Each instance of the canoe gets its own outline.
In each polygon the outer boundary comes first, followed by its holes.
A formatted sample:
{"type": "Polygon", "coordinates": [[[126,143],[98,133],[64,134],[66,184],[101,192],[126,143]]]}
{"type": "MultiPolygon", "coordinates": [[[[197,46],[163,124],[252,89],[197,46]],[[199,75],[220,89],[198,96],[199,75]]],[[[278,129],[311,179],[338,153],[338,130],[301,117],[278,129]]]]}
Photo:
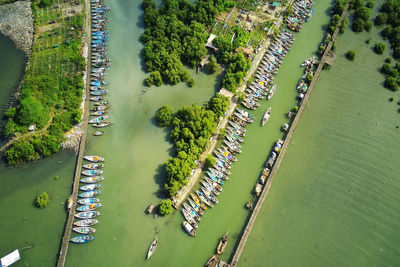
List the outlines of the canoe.
{"type": "Polygon", "coordinates": [[[241,131],[241,132],[245,133],[246,131],[246,129],[232,121],[229,121],[229,124],[234,128],[241,131]]]}
{"type": "Polygon", "coordinates": [[[70,239],[71,242],[76,243],[85,243],[89,242],[94,239],[94,237],[89,235],[79,235],[81,236],[77,236],[70,239]]]}
{"type": "Polygon", "coordinates": [[[101,176],[92,176],[90,177],[86,177],[81,179],[80,182],[85,183],[86,183],[90,184],[99,182],[104,180],[105,179],[101,176]]]}
{"type": "Polygon", "coordinates": [[[205,197],[209,200],[215,203],[218,203],[218,199],[213,195],[212,191],[208,189],[203,186],[201,188],[202,193],[204,193],[205,197]]]}
{"type": "Polygon", "coordinates": [[[73,230],[74,231],[81,234],[91,234],[96,232],[97,231],[93,228],[89,227],[74,227],[73,230]]]}
{"type": "Polygon", "coordinates": [[[103,165],[105,164],[99,163],[93,163],[91,164],[85,164],[84,163],[83,168],[87,169],[91,169],[91,170],[95,169],[99,169],[105,166],[103,165]]]}
{"type": "Polygon", "coordinates": [[[77,203],[83,205],[85,205],[94,203],[98,203],[101,201],[97,198],[84,198],[86,199],[81,199],[77,200],[77,203]]]}
{"type": "Polygon", "coordinates": [[[191,206],[199,215],[203,215],[204,214],[203,211],[199,205],[195,203],[192,199],[188,198],[188,201],[191,206]]]}
{"type": "Polygon", "coordinates": [[[90,115],[93,116],[101,116],[106,114],[108,112],[105,110],[101,110],[99,111],[91,112],[90,115]]]}
{"type": "Polygon", "coordinates": [[[88,176],[95,176],[103,174],[103,171],[101,170],[86,170],[81,172],[83,173],[81,174],[88,176]]]}
{"type": "Polygon", "coordinates": [[[198,221],[202,220],[201,219],[200,217],[194,209],[189,205],[187,203],[183,203],[183,205],[187,212],[194,218],[198,221]]]}
{"type": "Polygon", "coordinates": [[[103,101],[100,101],[93,104],[97,106],[102,106],[103,105],[108,106],[109,105],[109,101],[105,100],[101,100],[103,101]]]}
{"type": "Polygon", "coordinates": [[[96,96],[100,96],[104,95],[108,93],[108,90],[100,90],[96,91],[91,91],[90,94],[96,96]]]}
{"type": "Polygon", "coordinates": [[[85,219],[87,220],[82,220],[74,222],[74,226],[79,227],[90,226],[94,225],[98,223],[98,220],[94,219],[85,219]]]}
{"type": "Polygon", "coordinates": [[[228,243],[229,239],[228,233],[226,233],[221,239],[217,247],[217,254],[220,255],[224,252],[228,243]]]}
{"type": "Polygon", "coordinates": [[[109,107],[105,105],[98,105],[90,109],[93,111],[103,111],[107,109],[109,107]]]}
{"type": "Polygon", "coordinates": [[[92,134],[95,136],[100,136],[104,134],[104,131],[96,131],[92,134]]]}
{"type": "Polygon", "coordinates": [[[154,253],[157,247],[158,242],[157,238],[155,239],[154,239],[150,246],[148,250],[147,257],[148,260],[154,253]]]}
{"type": "Polygon", "coordinates": [[[244,117],[253,119],[254,121],[254,116],[249,113],[246,111],[242,109],[238,108],[236,108],[237,111],[244,116],[244,117]]]}
{"type": "Polygon", "coordinates": [[[103,122],[99,123],[93,124],[94,127],[100,128],[108,126],[112,124],[112,122],[103,122]]]}
{"type": "Polygon", "coordinates": [[[201,183],[204,187],[210,190],[211,190],[212,193],[216,195],[218,195],[221,193],[217,190],[211,185],[206,181],[204,180],[202,180],[201,183]]]}
{"type": "Polygon", "coordinates": [[[76,218],[85,219],[90,219],[95,217],[99,215],[100,215],[100,213],[96,211],[90,211],[86,212],[83,212],[77,213],[74,215],[76,218]]]}
{"type": "Polygon", "coordinates": [[[208,267],[215,267],[217,264],[219,260],[217,255],[213,255],[207,262],[205,266],[208,267]]]}
{"type": "Polygon", "coordinates": [[[101,185],[97,183],[92,183],[94,184],[89,184],[81,186],[79,189],[83,191],[89,191],[97,189],[101,187],[101,185]]]}
{"type": "Polygon", "coordinates": [[[197,190],[195,191],[197,195],[204,203],[210,207],[214,207],[214,206],[210,200],[206,197],[205,196],[203,193],[197,190]]]}
{"type": "Polygon", "coordinates": [[[107,119],[109,117],[106,115],[102,116],[101,116],[91,119],[91,121],[90,119],[88,123],[91,124],[98,123],[103,121],[107,119]]]}
{"type": "Polygon", "coordinates": [[[268,100],[272,98],[272,97],[276,91],[277,86],[275,83],[268,93],[267,100],[268,98],[268,100]]]}
{"type": "Polygon", "coordinates": [[[89,204],[81,206],[77,208],[76,209],[76,210],[81,212],[88,211],[93,211],[103,206],[101,203],[92,203],[94,204],[89,204]]]}
{"type": "Polygon", "coordinates": [[[187,233],[193,237],[195,237],[196,233],[196,232],[190,224],[186,221],[184,221],[183,224],[183,226],[187,233]]]}
{"type": "Polygon", "coordinates": [[[193,228],[198,228],[198,225],[193,217],[188,213],[186,209],[183,208],[182,211],[184,218],[193,226],[195,227],[193,228]]]}
{"type": "Polygon", "coordinates": [[[93,97],[90,97],[89,100],[92,101],[99,101],[104,99],[104,97],[102,96],[97,96],[93,97]]]}
{"type": "Polygon", "coordinates": [[[212,186],[217,190],[220,192],[222,191],[222,187],[216,182],[207,177],[205,177],[205,181],[212,186]]]}
{"type": "Polygon", "coordinates": [[[101,192],[100,190],[97,190],[93,191],[87,191],[79,194],[78,196],[81,198],[91,198],[95,196],[100,194],[101,192]]]}
{"type": "Polygon", "coordinates": [[[99,156],[84,156],[84,159],[88,161],[95,162],[103,162],[104,160],[105,159],[99,156]]]}
{"type": "Polygon", "coordinates": [[[190,195],[195,203],[199,205],[202,208],[200,209],[207,210],[207,207],[198,196],[193,193],[190,193],[190,195]]]}
{"type": "Polygon", "coordinates": [[[271,113],[271,107],[269,108],[268,109],[264,115],[262,121],[262,126],[266,124],[268,121],[270,117],[271,113]]]}

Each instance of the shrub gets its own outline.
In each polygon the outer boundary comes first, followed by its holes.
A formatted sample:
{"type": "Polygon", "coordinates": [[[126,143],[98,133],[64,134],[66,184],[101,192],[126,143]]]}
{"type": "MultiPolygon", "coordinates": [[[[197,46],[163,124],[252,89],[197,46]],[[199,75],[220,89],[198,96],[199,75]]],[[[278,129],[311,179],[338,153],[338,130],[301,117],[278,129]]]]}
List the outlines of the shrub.
{"type": "Polygon", "coordinates": [[[173,112],[171,108],[167,105],[164,105],[156,112],[155,117],[157,121],[158,125],[158,126],[163,127],[169,126],[173,118],[173,112]]]}
{"type": "Polygon", "coordinates": [[[387,21],[387,14],[385,13],[379,13],[377,17],[375,18],[374,23],[377,26],[385,24],[387,21]]]}
{"type": "Polygon", "coordinates": [[[384,86],[389,89],[393,91],[397,91],[399,90],[399,86],[397,85],[396,78],[395,78],[391,76],[387,76],[384,83],[384,86]]]}
{"type": "Polygon", "coordinates": [[[385,44],[383,43],[376,43],[373,49],[376,54],[381,54],[379,55],[383,54],[383,53],[385,49],[385,44]]]}
{"type": "Polygon", "coordinates": [[[188,85],[189,87],[193,87],[195,83],[195,81],[192,77],[190,80],[189,78],[188,85]]]}
{"type": "Polygon", "coordinates": [[[40,208],[44,208],[45,207],[49,204],[50,200],[48,194],[46,192],[42,192],[42,193],[38,195],[35,201],[36,206],[40,208]]]}
{"type": "Polygon", "coordinates": [[[216,164],[216,160],[215,159],[212,155],[208,155],[205,160],[205,168],[207,169],[215,165],[216,164]]]}
{"type": "Polygon", "coordinates": [[[211,73],[215,73],[218,69],[218,64],[216,58],[212,55],[211,57],[210,55],[209,64],[209,72],[211,73]]]}
{"type": "Polygon", "coordinates": [[[349,60],[353,60],[355,59],[355,55],[356,55],[354,50],[349,50],[346,54],[346,58],[349,60]]]}
{"type": "Polygon", "coordinates": [[[5,116],[9,118],[14,118],[16,114],[16,109],[15,107],[11,107],[5,112],[5,116]]]}
{"type": "Polygon", "coordinates": [[[169,214],[172,213],[173,209],[172,207],[172,203],[170,199],[165,199],[167,200],[163,200],[160,202],[159,209],[160,214],[164,216],[169,214]]]}

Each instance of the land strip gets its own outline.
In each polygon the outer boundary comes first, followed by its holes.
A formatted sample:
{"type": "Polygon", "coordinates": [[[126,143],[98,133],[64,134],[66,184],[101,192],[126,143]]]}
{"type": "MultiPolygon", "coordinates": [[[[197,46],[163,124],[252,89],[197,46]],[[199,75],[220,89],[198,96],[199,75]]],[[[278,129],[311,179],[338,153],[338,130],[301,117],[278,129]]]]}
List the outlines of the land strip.
{"type": "Polygon", "coordinates": [[[83,132],[80,138],[78,154],[76,164],[74,177],[71,196],[72,198],[72,205],[68,213],[67,221],[65,225],[63,237],[61,241],[60,250],[57,263],[57,267],[62,267],[64,266],[68,250],[73,223],[77,202],[77,198],[79,191],[79,186],[82,167],[83,157],[85,153],[86,149],[87,138],[87,134],[89,115],[89,87],[90,81],[91,59],[90,57],[91,53],[91,23],[90,4],[89,0],[85,0],[85,30],[86,34],[83,38],[83,42],[87,45],[88,49],[87,65],[86,70],[86,82],[85,91],[86,99],[84,103],[85,104],[83,114],[83,122],[81,127],[83,132]]]}
{"type": "Polygon", "coordinates": [[[339,32],[339,29],[347,13],[349,6],[349,1],[345,7],[338,24],[335,30],[331,40],[326,49],[323,55],[308,89],[307,93],[301,102],[299,109],[293,121],[286,138],[281,151],[272,170],[267,182],[257,203],[248,221],[239,243],[236,249],[232,259],[231,266],[237,266],[239,260],[251,231],[255,221],[258,215],[269,192],[272,183],[276,175],[291,139],[298,123],[305,108],[309,98],[322,70],[325,63],[330,56],[329,54],[333,44],[339,32]]]}

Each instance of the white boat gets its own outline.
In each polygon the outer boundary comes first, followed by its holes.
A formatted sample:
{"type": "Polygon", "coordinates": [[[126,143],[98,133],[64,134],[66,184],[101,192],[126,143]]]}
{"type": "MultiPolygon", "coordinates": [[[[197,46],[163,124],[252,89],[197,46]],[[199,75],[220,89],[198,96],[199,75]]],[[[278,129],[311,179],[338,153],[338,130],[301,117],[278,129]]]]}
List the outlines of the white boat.
{"type": "Polygon", "coordinates": [[[266,112],[264,115],[262,122],[262,126],[266,124],[269,119],[271,114],[271,106],[266,112]]]}
{"type": "Polygon", "coordinates": [[[17,249],[15,250],[9,254],[5,256],[0,259],[0,267],[6,267],[10,266],[19,260],[20,260],[20,257],[19,250],[17,249]]]}
{"type": "Polygon", "coordinates": [[[183,225],[187,233],[193,237],[196,235],[196,232],[190,224],[186,221],[185,222],[184,220],[183,225]]]}
{"type": "Polygon", "coordinates": [[[99,156],[84,156],[84,159],[91,162],[103,162],[104,160],[105,159],[99,156]]]}
{"type": "Polygon", "coordinates": [[[268,98],[268,100],[272,98],[272,97],[276,91],[276,89],[277,85],[275,83],[268,93],[267,100],[268,98]]]}
{"type": "Polygon", "coordinates": [[[150,246],[148,250],[147,257],[148,260],[154,253],[157,247],[158,242],[157,238],[155,239],[154,239],[150,246]]]}

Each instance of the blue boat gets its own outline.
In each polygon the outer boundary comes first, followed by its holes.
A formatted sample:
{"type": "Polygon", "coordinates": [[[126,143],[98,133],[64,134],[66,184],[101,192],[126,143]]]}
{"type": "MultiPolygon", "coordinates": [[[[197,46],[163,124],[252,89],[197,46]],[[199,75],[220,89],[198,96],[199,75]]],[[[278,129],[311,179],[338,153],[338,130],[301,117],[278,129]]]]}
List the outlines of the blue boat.
{"type": "Polygon", "coordinates": [[[91,91],[90,94],[92,95],[99,96],[104,95],[108,93],[108,90],[100,90],[96,91],[91,91]]]}
{"type": "Polygon", "coordinates": [[[93,236],[89,235],[79,235],[81,236],[77,236],[70,239],[70,241],[74,243],[78,243],[80,244],[89,242],[93,240],[94,238],[93,236]]]}
{"type": "Polygon", "coordinates": [[[83,191],[91,191],[96,189],[101,188],[101,185],[97,183],[92,183],[94,184],[89,184],[81,186],[79,189],[83,191]]]}
{"type": "Polygon", "coordinates": [[[216,182],[221,185],[225,184],[224,183],[222,180],[222,179],[219,178],[214,175],[212,175],[208,177],[210,178],[210,179],[216,182]]]}
{"type": "Polygon", "coordinates": [[[80,198],[91,198],[102,193],[101,192],[100,190],[95,190],[93,191],[89,191],[83,192],[80,194],[79,195],[80,198]]]}

